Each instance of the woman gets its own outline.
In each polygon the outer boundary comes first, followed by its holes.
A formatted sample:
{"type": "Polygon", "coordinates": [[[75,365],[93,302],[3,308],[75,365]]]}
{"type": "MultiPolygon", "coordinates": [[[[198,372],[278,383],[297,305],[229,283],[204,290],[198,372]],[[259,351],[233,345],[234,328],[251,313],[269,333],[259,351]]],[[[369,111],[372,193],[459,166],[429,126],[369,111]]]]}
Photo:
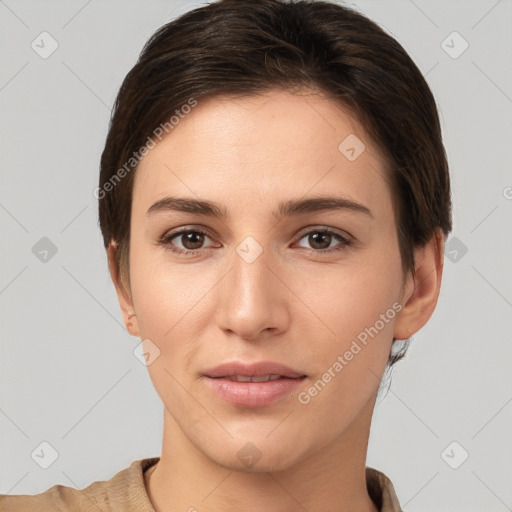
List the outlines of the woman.
{"type": "Polygon", "coordinates": [[[127,330],[142,341],[142,350],[153,383],[165,406],[162,456],[138,460],[106,482],[98,481],[81,491],[58,485],[37,496],[3,496],[0,505],[5,510],[266,511],[400,511],[400,505],[390,480],[382,473],[366,466],[366,451],[374,404],[384,371],[405,355],[401,342],[416,333],[431,317],[440,291],[444,241],[452,226],[449,175],[434,99],[419,70],[399,44],[367,18],[347,8],[328,2],[223,0],[192,11],[164,26],[150,39],[120,89],[101,161],[100,183],[95,193],[110,270],[127,330]]]}

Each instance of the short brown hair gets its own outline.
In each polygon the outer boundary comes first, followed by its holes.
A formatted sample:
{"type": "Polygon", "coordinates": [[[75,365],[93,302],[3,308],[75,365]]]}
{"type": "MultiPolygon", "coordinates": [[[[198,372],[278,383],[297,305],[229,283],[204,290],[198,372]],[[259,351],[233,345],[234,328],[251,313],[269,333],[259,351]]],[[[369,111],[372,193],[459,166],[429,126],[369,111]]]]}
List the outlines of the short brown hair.
{"type": "Polygon", "coordinates": [[[137,164],[136,154],[147,142],[157,127],[164,124],[185,105],[211,95],[251,95],[278,88],[288,90],[313,89],[327,95],[352,112],[379,148],[387,161],[403,271],[414,270],[413,248],[426,244],[439,228],[447,235],[452,228],[449,172],[435,100],[422,74],[400,44],[372,21],[350,8],[325,1],[297,0],[222,0],[190,11],[160,28],[146,43],[137,62],[125,78],[117,96],[101,162],[99,189],[99,219],[105,246],[114,240],[118,246],[117,263],[119,271],[128,275],[128,261],[133,180],[137,164]]]}

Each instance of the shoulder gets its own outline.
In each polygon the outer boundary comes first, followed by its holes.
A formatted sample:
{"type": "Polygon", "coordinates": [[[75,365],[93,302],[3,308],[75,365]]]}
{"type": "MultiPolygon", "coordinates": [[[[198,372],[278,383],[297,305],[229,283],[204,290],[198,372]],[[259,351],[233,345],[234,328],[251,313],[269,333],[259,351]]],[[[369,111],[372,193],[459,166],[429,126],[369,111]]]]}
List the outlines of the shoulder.
{"type": "Polygon", "coordinates": [[[7,512],[25,512],[51,510],[85,510],[82,503],[83,491],[60,485],[55,485],[44,492],[36,495],[0,495],[0,510],[7,512]]]}
{"type": "Polygon", "coordinates": [[[380,512],[402,512],[400,504],[393,485],[390,479],[383,473],[373,468],[366,467],[366,477],[368,492],[370,496],[378,508],[380,512]]]}
{"type": "Polygon", "coordinates": [[[61,485],[55,485],[44,492],[36,495],[0,495],[0,510],[7,512],[24,512],[54,510],[64,511],[71,510],[78,512],[97,512],[99,508],[103,511],[137,510],[143,512],[154,512],[145,489],[143,475],[145,470],[158,462],[159,458],[155,457],[135,461],[127,468],[119,472],[109,480],[95,482],[81,490],[61,485]]]}

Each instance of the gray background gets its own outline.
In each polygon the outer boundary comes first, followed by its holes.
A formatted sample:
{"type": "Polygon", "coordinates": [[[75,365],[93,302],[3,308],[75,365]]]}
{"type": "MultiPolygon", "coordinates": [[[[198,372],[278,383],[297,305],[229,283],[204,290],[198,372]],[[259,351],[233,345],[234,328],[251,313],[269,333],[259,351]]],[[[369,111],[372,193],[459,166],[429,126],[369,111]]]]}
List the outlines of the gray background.
{"type": "MultiPolygon", "coordinates": [[[[162,406],[144,367],[132,354],[138,342],[125,331],[108,271],[97,222],[97,203],[92,192],[97,182],[99,159],[115,94],[146,40],[159,26],[200,3],[171,1],[48,1],[0,0],[2,64],[0,74],[2,148],[0,152],[0,223],[2,248],[0,266],[0,493],[27,494],[40,493],[56,483],[81,488],[96,480],[108,479],[137,459],[161,454],[162,406]],[[48,469],[42,469],[30,455],[46,440],[60,455],[48,469]],[[45,30],[58,42],[58,49],[45,60],[30,46],[33,41],[48,50],[52,41],[38,37],[45,30]],[[45,236],[58,248],[44,257],[45,236]]],[[[454,229],[445,261],[445,273],[439,304],[429,324],[415,336],[408,356],[394,370],[391,388],[378,401],[370,441],[368,463],[390,475],[405,511],[512,511],[512,392],[510,367],[512,360],[512,304],[510,219],[512,208],[512,4],[511,0],[447,1],[406,0],[386,1],[358,1],[354,5],[394,35],[411,55],[425,75],[438,101],[453,183],[454,229]],[[455,31],[470,45],[460,56],[464,42],[455,31]]]]}

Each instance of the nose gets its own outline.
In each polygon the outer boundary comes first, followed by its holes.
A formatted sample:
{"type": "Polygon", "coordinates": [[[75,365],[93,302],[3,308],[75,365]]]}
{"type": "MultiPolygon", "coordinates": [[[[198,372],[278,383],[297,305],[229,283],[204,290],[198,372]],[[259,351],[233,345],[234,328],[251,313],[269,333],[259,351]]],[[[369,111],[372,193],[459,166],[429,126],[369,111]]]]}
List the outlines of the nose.
{"type": "Polygon", "coordinates": [[[254,259],[246,257],[242,249],[238,252],[233,252],[231,269],[221,282],[219,302],[217,312],[217,320],[220,328],[244,340],[256,340],[269,337],[286,331],[290,322],[289,307],[290,292],[279,277],[279,266],[269,251],[265,250],[254,259]]]}

